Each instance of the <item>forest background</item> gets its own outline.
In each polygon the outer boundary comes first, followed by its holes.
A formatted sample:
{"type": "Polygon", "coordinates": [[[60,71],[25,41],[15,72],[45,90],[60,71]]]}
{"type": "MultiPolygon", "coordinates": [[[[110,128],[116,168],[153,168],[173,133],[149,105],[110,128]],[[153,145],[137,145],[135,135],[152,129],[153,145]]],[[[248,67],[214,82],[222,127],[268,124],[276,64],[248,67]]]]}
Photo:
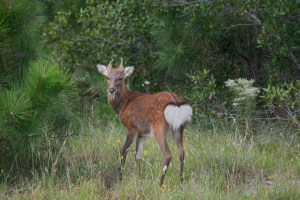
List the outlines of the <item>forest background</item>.
{"type": "MultiPolygon", "coordinates": [[[[275,129],[281,140],[290,141],[291,156],[295,163],[294,177],[299,175],[300,78],[300,0],[281,0],[219,0],[215,1],[205,0],[123,0],[60,0],[0,0],[0,179],[6,192],[22,179],[40,177],[45,173],[53,177],[66,163],[63,149],[72,146],[72,139],[83,137],[86,132],[107,127],[107,122],[122,127],[106,101],[106,80],[97,71],[96,64],[106,64],[113,59],[116,66],[122,56],[125,66],[135,66],[135,72],[127,82],[131,90],[150,93],[162,91],[174,91],[194,108],[193,130],[219,130],[236,135],[244,141],[251,141],[255,137],[267,135],[275,129]]],[[[296,196],[300,193],[293,191],[296,196]]]]}

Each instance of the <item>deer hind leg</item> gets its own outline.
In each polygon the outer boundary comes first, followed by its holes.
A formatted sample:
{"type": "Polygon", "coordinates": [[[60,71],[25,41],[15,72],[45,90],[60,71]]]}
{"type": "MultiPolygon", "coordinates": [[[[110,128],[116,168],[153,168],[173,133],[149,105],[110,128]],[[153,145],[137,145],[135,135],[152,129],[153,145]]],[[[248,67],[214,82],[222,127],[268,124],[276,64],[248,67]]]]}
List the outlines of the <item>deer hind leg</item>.
{"type": "Polygon", "coordinates": [[[123,146],[121,154],[122,154],[121,164],[120,171],[120,180],[122,180],[122,168],[124,167],[126,159],[127,154],[131,145],[136,138],[136,134],[128,134],[125,142],[123,146]]]}
{"type": "Polygon", "coordinates": [[[180,177],[182,183],[183,181],[184,176],[183,178],[184,163],[185,153],[183,141],[183,132],[184,128],[182,128],[184,127],[180,128],[180,130],[176,130],[174,134],[175,134],[175,141],[177,145],[179,151],[180,167],[180,177]]]}
{"type": "Polygon", "coordinates": [[[142,157],[143,152],[144,148],[144,145],[146,138],[142,137],[138,137],[136,141],[136,160],[138,169],[139,177],[140,175],[140,160],[142,157]]]}
{"type": "Polygon", "coordinates": [[[161,151],[163,155],[163,169],[162,173],[160,177],[160,186],[162,186],[164,179],[165,176],[169,166],[172,156],[172,155],[168,146],[167,141],[166,128],[164,127],[160,128],[159,128],[155,130],[154,129],[156,139],[161,151]]]}

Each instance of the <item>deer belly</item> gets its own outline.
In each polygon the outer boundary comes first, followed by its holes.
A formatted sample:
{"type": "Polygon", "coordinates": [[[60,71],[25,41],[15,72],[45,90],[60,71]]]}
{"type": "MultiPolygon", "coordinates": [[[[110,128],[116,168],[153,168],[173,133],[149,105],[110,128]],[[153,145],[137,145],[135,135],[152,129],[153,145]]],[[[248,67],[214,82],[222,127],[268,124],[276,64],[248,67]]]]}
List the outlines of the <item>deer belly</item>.
{"type": "Polygon", "coordinates": [[[151,130],[151,128],[149,124],[145,123],[140,123],[135,126],[138,128],[139,135],[145,137],[153,137],[154,135],[151,130]]]}

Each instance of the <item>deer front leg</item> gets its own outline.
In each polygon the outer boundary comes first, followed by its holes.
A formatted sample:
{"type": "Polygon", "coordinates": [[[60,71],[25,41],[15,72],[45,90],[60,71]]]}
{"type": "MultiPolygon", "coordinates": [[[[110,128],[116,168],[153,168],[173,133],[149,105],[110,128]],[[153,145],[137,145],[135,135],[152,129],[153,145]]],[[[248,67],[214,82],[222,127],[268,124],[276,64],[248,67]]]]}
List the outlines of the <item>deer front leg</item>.
{"type": "Polygon", "coordinates": [[[134,140],[135,140],[136,136],[135,134],[128,134],[125,142],[123,146],[121,154],[122,156],[121,160],[120,175],[119,173],[120,177],[120,180],[122,180],[122,169],[125,165],[126,157],[130,147],[134,140]]]}
{"type": "Polygon", "coordinates": [[[144,148],[144,145],[146,138],[142,137],[138,137],[136,141],[136,159],[138,171],[139,177],[140,175],[140,160],[142,157],[143,152],[144,148]]]}

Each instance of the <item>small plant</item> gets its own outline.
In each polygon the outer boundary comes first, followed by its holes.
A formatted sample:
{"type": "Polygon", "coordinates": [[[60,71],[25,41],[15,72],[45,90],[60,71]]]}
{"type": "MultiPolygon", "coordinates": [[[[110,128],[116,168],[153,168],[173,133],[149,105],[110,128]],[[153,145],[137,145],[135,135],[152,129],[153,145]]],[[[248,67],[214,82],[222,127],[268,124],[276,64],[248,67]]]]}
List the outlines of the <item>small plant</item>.
{"type": "Polygon", "coordinates": [[[274,86],[268,85],[268,87],[267,88],[263,88],[263,94],[261,97],[264,101],[265,102],[265,106],[273,112],[277,112],[276,113],[280,112],[280,110],[290,108],[288,109],[295,110],[300,107],[300,91],[299,93],[300,85],[300,81],[296,81],[298,82],[285,82],[285,83],[278,86],[274,86]]]}
{"type": "Polygon", "coordinates": [[[300,82],[299,80],[295,82],[286,82],[283,84],[277,86],[273,86],[269,85],[268,86],[267,88],[263,88],[263,93],[261,97],[263,100],[268,111],[273,115],[277,117],[278,118],[282,118],[290,120],[290,121],[298,127],[300,126],[300,120],[299,122],[300,114],[299,115],[300,107],[300,82]]]}
{"type": "Polygon", "coordinates": [[[250,129],[250,125],[254,110],[256,105],[256,101],[255,101],[260,91],[258,88],[253,86],[254,82],[254,80],[253,79],[249,80],[243,78],[239,78],[235,80],[230,79],[225,82],[225,86],[229,88],[233,95],[232,96],[232,107],[236,114],[236,119],[240,122],[245,125],[245,128],[246,134],[249,133],[250,129]]]}

